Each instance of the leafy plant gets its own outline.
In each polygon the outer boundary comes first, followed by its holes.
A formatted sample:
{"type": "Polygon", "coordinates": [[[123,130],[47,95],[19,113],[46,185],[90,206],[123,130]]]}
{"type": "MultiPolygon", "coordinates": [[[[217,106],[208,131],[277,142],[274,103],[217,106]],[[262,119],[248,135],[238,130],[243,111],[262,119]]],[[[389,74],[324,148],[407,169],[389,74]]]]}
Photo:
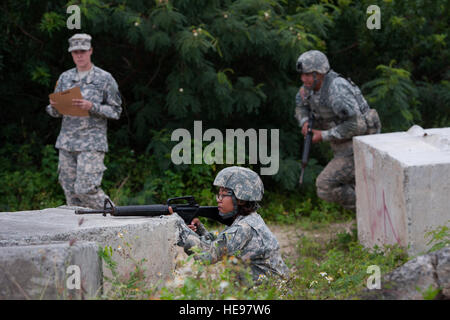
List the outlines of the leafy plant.
{"type": "Polygon", "coordinates": [[[450,246],[450,228],[447,226],[445,224],[425,233],[425,238],[430,238],[430,239],[427,243],[428,246],[432,245],[428,251],[429,252],[433,252],[441,249],[447,246],[450,246]]]}
{"type": "Polygon", "coordinates": [[[420,115],[417,110],[418,100],[418,91],[410,79],[410,73],[403,69],[393,67],[395,61],[391,61],[390,66],[380,65],[376,68],[382,73],[380,77],[365,84],[362,89],[372,90],[367,97],[369,103],[380,112],[383,127],[385,131],[390,131],[394,128],[403,129],[408,129],[415,121],[415,119],[420,120],[420,115]],[[397,115],[402,115],[401,118],[397,115]]]}

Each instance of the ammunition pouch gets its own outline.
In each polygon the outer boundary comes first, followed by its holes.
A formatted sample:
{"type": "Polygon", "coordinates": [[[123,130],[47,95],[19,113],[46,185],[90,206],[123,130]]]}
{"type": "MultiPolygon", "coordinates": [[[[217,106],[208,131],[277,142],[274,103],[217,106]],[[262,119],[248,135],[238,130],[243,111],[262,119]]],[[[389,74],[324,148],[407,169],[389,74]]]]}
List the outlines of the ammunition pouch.
{"type": "Polygon", "coordinates": [[[380,133],[381,131],[381,122],[378,114],[376,110],[374,109],[370,109],[365,113],[363,115],[364,117],[367,125],[367,129],[366,133],[367,135],[380,133]]]}

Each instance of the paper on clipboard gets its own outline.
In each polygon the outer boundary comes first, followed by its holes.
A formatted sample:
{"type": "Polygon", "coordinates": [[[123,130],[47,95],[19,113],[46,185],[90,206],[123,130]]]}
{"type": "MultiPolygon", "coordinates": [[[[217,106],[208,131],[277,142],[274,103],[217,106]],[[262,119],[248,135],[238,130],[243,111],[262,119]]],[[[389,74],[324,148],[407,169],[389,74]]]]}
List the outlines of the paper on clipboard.
{"type": "Polygon", "coordinates": [[[83,99],[81,92],[79,87],[75,87],[68,90],[60,92],[53,93],[49,95],[50,99],[57,103],[53,106],[59,113],[64,115],[79,116],[83,117],[85,116],[89,116],[88,110],[84,110],[78,107],[72,106],[72,99],[83,99]]]}

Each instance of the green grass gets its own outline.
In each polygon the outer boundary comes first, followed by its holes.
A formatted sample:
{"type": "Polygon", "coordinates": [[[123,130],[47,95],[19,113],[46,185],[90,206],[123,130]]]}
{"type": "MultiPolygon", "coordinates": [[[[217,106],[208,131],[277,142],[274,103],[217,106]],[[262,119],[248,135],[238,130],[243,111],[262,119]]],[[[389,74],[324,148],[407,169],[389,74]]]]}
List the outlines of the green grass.
{"type": "MultiPolygon", "coordinates": [[[[297,260],[286,260],[291,272],[290,278],[283,280],[265,279],[258,286],[252,281],[249,269],[234,258],[229,258],[213,265],[204,264],[198,261],[193,262],[192,255],[180,264],[192,264],[189,276],[184,277],[176,276],[173,282],[166,283],[160,288],[149,286],[141,286],[142,279],[134,279],[143,275],[142,264],[136,263],[134,271],[127,280],[121,282],[114,278],[112,282],[115,293],[102,297],[106,299],[192,299],[196,300],[213,299],[243,299],[248,300],[257,299],[261,300],[268,299],[357,299],[359,291],[365,288],[369,277],[368,266],[377,265],[383,275],[404,264],[408,259],[404,249],[394,246],[390,246],[368,250],[358,243],[355,226],[349,233],[338,233],[328,240],[318,239],[313,234],[326,232],[333,222],[351,221],[352,215],[343,211],[331,212],[331,217],[326,215],[331,211],[319,211],[313,208],[310,213],[317,212],[311,217],[306,214],[295,221],[295,225],[306,232],[297,242],[292,244],[296,248],[297,260]]],[[[112,265],[110,258],[106,254],[106,261],[108,265],[112,265]]],[[[273,206],[282,206],[279,202],[273,206]]],[[[307,202],[303,207],[309,207],[307,202]]]]}

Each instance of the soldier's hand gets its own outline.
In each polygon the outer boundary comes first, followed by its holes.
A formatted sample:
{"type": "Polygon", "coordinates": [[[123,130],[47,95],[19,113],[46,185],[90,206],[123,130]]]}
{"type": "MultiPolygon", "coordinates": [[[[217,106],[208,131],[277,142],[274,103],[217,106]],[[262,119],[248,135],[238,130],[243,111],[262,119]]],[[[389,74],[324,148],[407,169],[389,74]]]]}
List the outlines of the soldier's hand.
{"type": "Polygon", "coordinates": [[[191,222],[190,226],[189,224],[188,227],[195,232],[197,231],[197,227],[200,222],[201,221],[197,218],[194,218],[191,222]]]}
{"type": "Polygon", "coordinates": [[[313,131],[312,143],[317,143],[322,141],[322,134],[321,130],[314,130],[313,128],[312,133],[313,131]]]}
{"type": "Polygon", "coordinates": [[[78,107],[84,110],[85,110],[89,111],[92,107],[93,103],[89,101],[84,99],[72,99],[72,106],[78,107]]]}
{"type": "Polygon", "coordinates": [[[55,107],[55,106],[57,103],[51,99],[49,98],[50,105],[53,107],[55,107]]]}
{"type": "Polygon", "coordinates": [[[302,128],[302,132],[303,136],[305,136],[306,138],[308,127],[308,122],[305,122],[302,128]]]}
{"type": "Polygon", "coordinates": [[[305,100],[305,94],[304,87],[302,86],[299,91],[300,93],[300,97],[301,95],[302,100],[305,100]]]}

